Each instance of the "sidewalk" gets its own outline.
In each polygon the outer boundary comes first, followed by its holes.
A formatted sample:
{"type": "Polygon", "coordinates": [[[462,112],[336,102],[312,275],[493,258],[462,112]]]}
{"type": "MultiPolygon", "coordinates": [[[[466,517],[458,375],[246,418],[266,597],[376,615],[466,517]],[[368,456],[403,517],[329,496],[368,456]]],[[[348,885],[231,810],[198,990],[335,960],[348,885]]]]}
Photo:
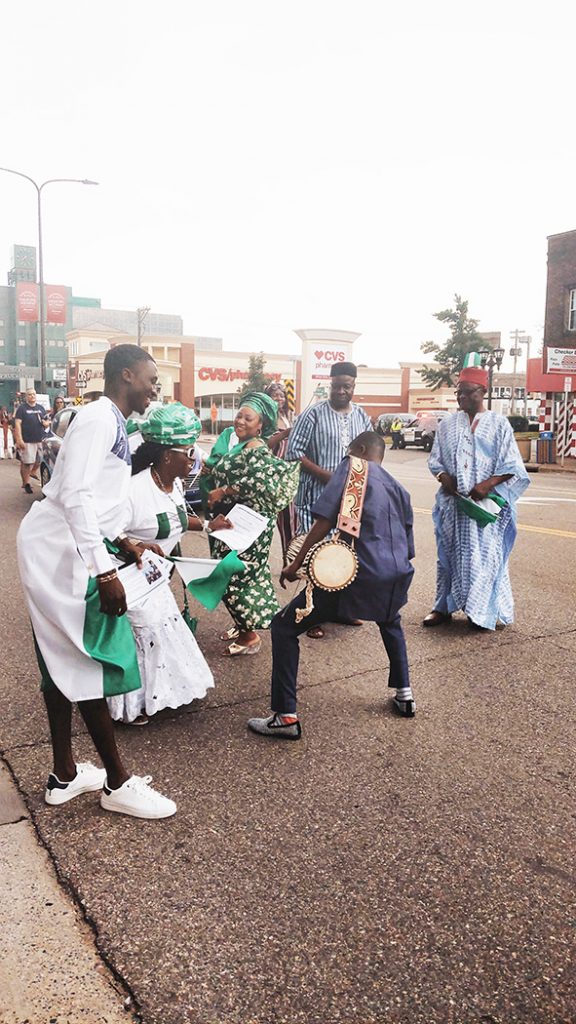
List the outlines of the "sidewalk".
{"type": "Polygon", "coordinates": [[[96,948],[93,934],[57,880],[53,864],[40,844],[29,814],[6,768],[0,762],[0,1024],[81,1024],[127,1024],[138,1019],[130,1012],[131,996],[105,965],[96,948]]]}
{"type": "Polygon", "coordinates": [[[529,472],[556,473],[576,473],[576,459],[572,458],[566,458],[563,466],[561,463],[543,464],[535,464],[529,463],[525,465],[529,472]]]}

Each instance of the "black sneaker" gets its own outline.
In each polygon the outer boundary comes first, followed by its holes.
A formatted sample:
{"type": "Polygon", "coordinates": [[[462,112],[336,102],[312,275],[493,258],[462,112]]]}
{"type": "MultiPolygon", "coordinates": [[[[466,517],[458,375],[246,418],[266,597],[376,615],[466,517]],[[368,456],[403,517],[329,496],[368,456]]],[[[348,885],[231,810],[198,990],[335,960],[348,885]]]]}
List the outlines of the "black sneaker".
{"type": "Polygon", "coordinates": [[[33,494],[33,490],[30,484],[26,483],[23,487],[23,488],[27,494],[33,494]]]}
{"type": "Polygon", "coordinates": [[[415,717],[415,701],[412,699],[405,701],[400,700],[396,697],[394,697],[392,702],[395,709],[402,717],[412,718],[415,717]]]}

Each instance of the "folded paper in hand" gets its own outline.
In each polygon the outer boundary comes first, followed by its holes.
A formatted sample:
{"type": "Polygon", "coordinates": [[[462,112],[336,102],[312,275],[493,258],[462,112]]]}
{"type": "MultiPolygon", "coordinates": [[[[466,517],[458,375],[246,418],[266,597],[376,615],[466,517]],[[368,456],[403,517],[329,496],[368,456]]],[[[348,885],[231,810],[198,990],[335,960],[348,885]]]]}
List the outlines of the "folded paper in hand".
{"type": "Polygon", "coordinates": [[[247,550],[265,530],[269,522],[268,518],[242,504],[236,504],[225,517],[233,524],[233,528],[211,531],[210,535],[222,541],[231,549],[240,553],[247,550]]]}
{"type": "Polygon", "coordinates": [[[158,587],[164,585],[169,581],[171,572],[173,567],[171,561],[150,551],[145,551],[142,556],[142,569],[133,564],[119,568],[119,578],[123,585],[126,595],[127,607],[131,608],[136,606],[158,587]]]}

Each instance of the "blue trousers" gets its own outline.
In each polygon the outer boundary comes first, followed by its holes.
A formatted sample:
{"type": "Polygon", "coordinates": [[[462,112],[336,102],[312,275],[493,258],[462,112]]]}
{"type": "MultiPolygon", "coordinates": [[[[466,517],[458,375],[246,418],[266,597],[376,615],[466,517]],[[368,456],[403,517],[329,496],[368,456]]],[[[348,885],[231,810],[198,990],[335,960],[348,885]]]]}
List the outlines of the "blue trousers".
{"type": "MultiPolygon", "coordinates": [[[[305,617],[300,623],[296,623],[295,614],[296,610],[305,606],[305,590],[273,618],[271,629],[273,658],[271,692],[271,710],[281,714],[295,714],[297,705],[297,679],[299,663],[299,636],[315,625],[338,620],[341,616],[339,609],[341,595],[337,592],[329,592],[314,588],[314,608],[311,614],[305,617]]],[[[406,644],[399,613],[391,622],[377,622],[390,664],[388,686],[394,688],[404,688],[410,686],[406,644]]]]}

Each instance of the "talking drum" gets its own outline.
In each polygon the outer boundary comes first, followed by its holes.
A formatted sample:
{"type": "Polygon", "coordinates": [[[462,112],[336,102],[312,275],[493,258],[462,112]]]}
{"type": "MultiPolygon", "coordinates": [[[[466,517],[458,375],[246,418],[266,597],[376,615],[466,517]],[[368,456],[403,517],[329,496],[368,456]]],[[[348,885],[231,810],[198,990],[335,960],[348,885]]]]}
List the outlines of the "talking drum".
{"type": "Polygon", "coordinates": [[[338,524],[338,530],[332,539],[321,541],[310,548],[302,564],[301,575],[307,579],[305,607],[295,610],[295,617],[297,624],[313,610],[313,592],[315,587],[325,591],[335,592],[343,590],[355,580],[359,567],[358,557],[354,549],[354,542],[360,531],[362,509],[368,474],[366,461],[350,455],[350,468],[343,494],[338,524]],[[341,539],[339,535],[342,531],[351,537],[350,544],[341,539]]]}
{"type": "Polygon", "coordinates": [[[353,547],[342,540],[336,538],[330,541],[318,543],[311,548],[306,557],[303,567],[303,574],[311,581],[313,585],[327,591],[339,591],[351,584],[356,577],[358,570],[358,559],[353,547]]]}

